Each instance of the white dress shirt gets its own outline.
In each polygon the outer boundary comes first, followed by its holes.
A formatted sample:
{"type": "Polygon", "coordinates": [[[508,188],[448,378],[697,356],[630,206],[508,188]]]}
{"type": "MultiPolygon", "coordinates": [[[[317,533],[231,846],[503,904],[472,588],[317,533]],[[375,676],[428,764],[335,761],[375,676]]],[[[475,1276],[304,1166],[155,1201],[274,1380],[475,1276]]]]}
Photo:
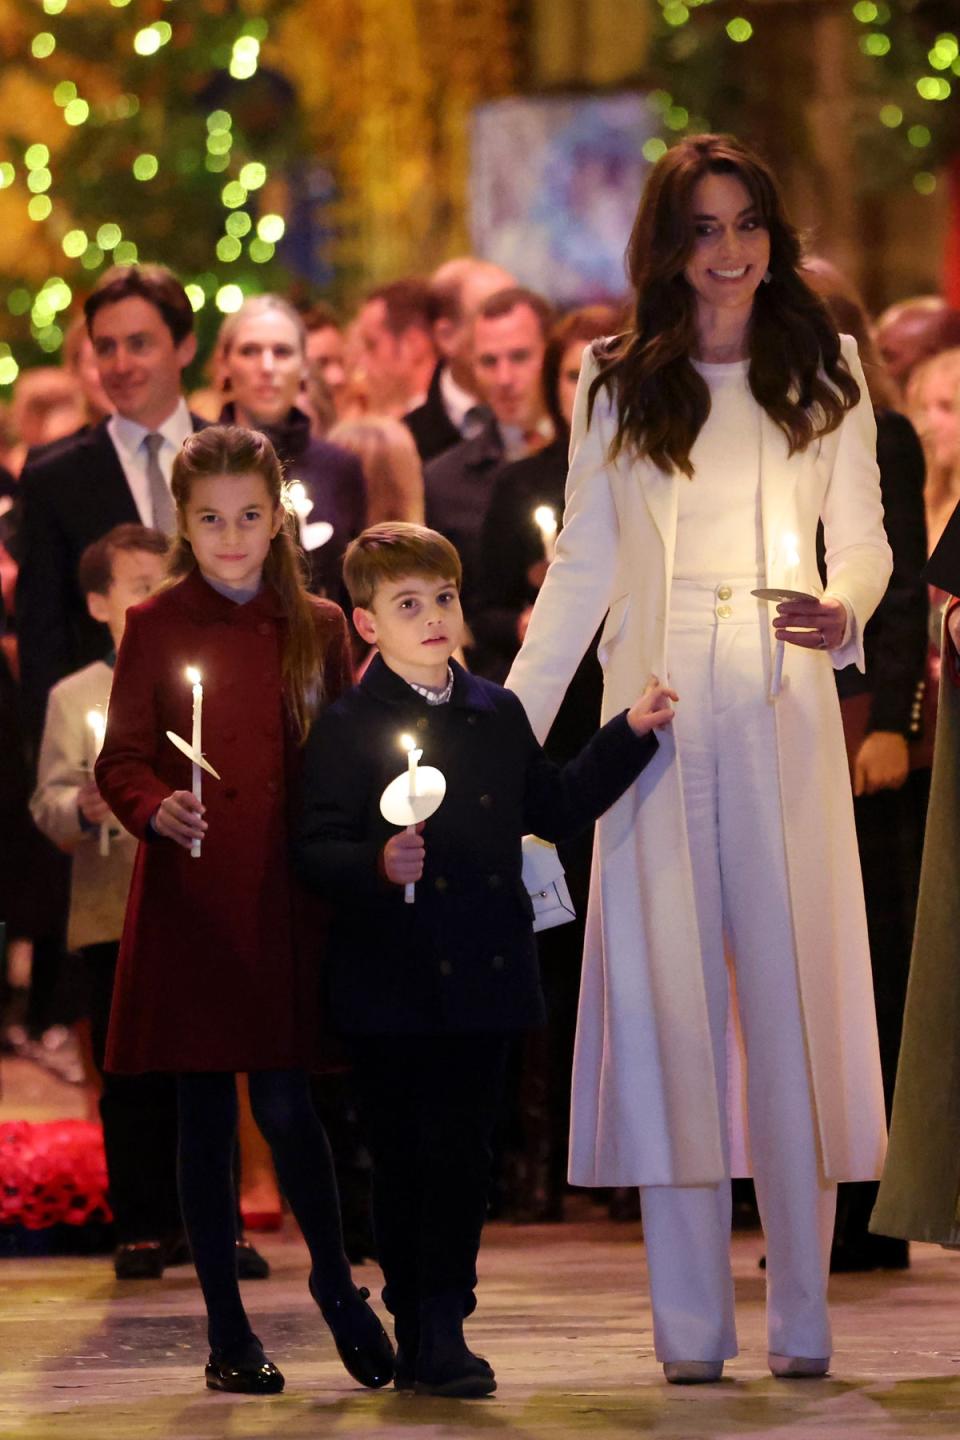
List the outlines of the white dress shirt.
{"type": "Polygon", "coordinates": [[[138,510],[142,524],[149,527],[155,525],[146,470],[148,453],[142,444],[149,434],[157,433],[163,436],[163,443],[158,453],[159,464],[169,486],[174,460],[185,439],[193,432],[193,425],[185,399],[181,398],[177,406],[162,424],[151,429],[118,414],[112,414],[107,423],[107,430],[116,451],[138,510]]]}

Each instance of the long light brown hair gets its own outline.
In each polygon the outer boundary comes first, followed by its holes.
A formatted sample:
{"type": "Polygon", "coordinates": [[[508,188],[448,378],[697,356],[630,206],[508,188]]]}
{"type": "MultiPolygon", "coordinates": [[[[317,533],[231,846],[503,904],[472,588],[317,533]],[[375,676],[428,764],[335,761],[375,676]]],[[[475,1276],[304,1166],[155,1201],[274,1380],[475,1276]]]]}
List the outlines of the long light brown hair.
{"type": "Polygon", "coordinates": [[[171,486],[178,513],[178,533],[172,545],[168,562],[168,579],[171,584],[195,570],[197,562],[186,534],[186,510],[194,481],[207,477],[259,475],[264,479],[273,508],[284,510],[284,520],[272,541],[263,567],[263,578],[279,595],[287,622],[282,648],[282,673],[285,700],[301,743],[305,740],[322,695],[322,657],[314,617],[314,608],[305,585],[306,568],[294,531],[294,520],[285,502],[282,467],[270,440],[262,433],[237,426],[215,425],[203,428],[187,438],[174,462],[171,486]]]}
{"type": "Polygon", "coordinates": [[[749,328],[749,386],[755,399],[785,434],[791,455],[839,426],[845,412],[857,403],[861,391],[842,358],[838,333],[823,303],[801,278],[801,240],[786,216],[777,184],[767,165],[732,136],[702,135],[685,138],[659,159],[645,186],[627,251],[628,272],[637,296],[633,327],[598,355],[601,371],[590,388],[590,412],[601,388],[608,389],[617,411],[617,432],[611,448],[614,458],[625,446],[669,473],[673,468],[692,476],[691,449],[711,409],[708,384],[690,362],[697,343],[696,298],[684,272],[695,243],[692,192],[706,174],[725,174],[740,180],[770,238],[769,282],[758,287],[749,328]]]}

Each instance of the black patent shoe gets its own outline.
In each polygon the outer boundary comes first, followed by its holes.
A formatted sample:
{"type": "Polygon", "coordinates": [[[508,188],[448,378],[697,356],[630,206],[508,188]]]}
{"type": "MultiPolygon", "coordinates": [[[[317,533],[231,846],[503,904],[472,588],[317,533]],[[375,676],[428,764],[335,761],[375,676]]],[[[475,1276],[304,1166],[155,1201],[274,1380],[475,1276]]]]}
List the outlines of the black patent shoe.
{"type": "Polygon", "coordinates": [[[392,1344],[376,1314],[368,1304],[369,1290],[352,1286],[344,1295],[330,1299],[322,1299],[311,1274],[308,1287],[331,1331],[341,1360],[349,1374],[360,1384],[369,1388],[382,1388],[393,1379],[395,1371],[395,1356],[392,1344]]]}
{"type": "Polygon", "coordinates": [[[243,1238],[236,1241],[237,1269],[239,1279],[244,1280],[267,1279],[271,1273],[269,1262],[252,1244],[249,1240],[243,1238]]]}
{"type": "Polygon", "coordinates": [[[206,1388],[232,1393],[255,1394],[263,1395],[280,1393],[284,1388],[284,1377],[277,1367],[266,1357],[258,1339],[253,1335],[249,1342],[239,1350],[212,1350],[205,1371],[206,1388]]]}
{"type": "Polygon", "coordinates": [[[160,1279],[163,1274],[165,1257],[162,1246],[157,1241],[139,1241],[119,1245],[114,1254],[114,1270],[117,1280],[160,1279]]]}

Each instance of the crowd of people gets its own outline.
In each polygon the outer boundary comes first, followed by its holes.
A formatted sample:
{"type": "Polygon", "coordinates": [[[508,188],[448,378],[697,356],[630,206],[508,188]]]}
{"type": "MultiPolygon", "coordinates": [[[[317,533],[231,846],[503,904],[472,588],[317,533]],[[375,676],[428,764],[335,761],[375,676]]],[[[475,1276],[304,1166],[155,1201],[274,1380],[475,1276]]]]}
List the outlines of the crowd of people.
{"type": "Polygon", "coordinates": [[[210,1317],[209,1385],[271,1392],[284,1384],[250,1329],[235,1280],[269,1272],[243,1226],[279,1224],[283,1193],[311,1249],[311,1286],[349,1371],[363,1383],[473,1396],[496,1388],[491,1367],[464,1344],[483,1217],[560,1221],[572,1182],[599,1190],[613,1215],[643,1215],[658,1356],[673,1383],[715,1381],[737,1348],[728,1249],[734,1177],[751,1173],[766,1237],[770,1368],[785,1376],[825,1374],[832,1348],[826,1298],[828,1270],[903,1268],[909,1232],[869,1233],[897,1069],[930,783],[946,592],[927,587],[922,571],[960,496],[960,316],[935,295],[903,301],[871,320],[849,279],[800,249],[768,169],[739,145],[710,138],[678,144],[652,171],[630,244],[631,299],[562,312],[491,262],[467,256],[369,290],[352,317],[260,294],[225,318],[199,388],[185,388],[197,358],[193,311],[179,279],[159,264],[118,267],[102,277],[68,332],[62,364],[23,372],[4,420],[0,504],[3,613],[0,913],[7,925],[2,1044],[98,1092],[115,1221],[118,1278],[159,1277],[191,1249],[210,1317]],[[407,729],[454,786],[438,821],[396,836],[369,808],[399,758],[386,733],[407,729]],[[578,918],[531,940],[517,868],[524,829],[557,841],[578,918]],[[163,732],[190,733],[185,663],[202,670],[208,757],[225,775],[197,801],[163,732]],[[398,1353],[350,1280],[348,1260],[379,1256],[398,1353]],[[330,925],[323,967],[303,958],[330,925]]]}

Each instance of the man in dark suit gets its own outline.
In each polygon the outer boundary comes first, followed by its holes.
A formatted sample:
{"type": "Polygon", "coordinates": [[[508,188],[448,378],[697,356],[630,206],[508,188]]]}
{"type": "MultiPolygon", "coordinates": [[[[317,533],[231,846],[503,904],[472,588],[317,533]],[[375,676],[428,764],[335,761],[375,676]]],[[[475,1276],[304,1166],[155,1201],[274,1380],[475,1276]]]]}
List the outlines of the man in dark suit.
{"type": "Polygon", "coordinates": [[[433,337],[440,359],[434,371],[425,401],[403,417],[415,440],[421,460],[425,463],[479,432],[488,414],[478,393],[473,364],[471,336],[473,316],[480,304],[492,294],[516,285],[514,277],[494,263],[464,255],[443,263],[430,279],[429,291],[433,337]]]}
{"type": "Polygon", "coordinates": [[[185,437],[204,423],[189,413],[182,392],[182,372],[195,356],[192,307],[180,282],[164,267],[135,265],[109,270],[85,303],[86,319],[103,387],[116,413],[28,457],[20,483],[22,513],[18,541],[21,562],[15,599],[24,708],[28,729],[36,738],[42,729],[47,695],[53,683],[105,654],[110,645],[103,628],[91,620],[76,577],[79,560],[85,548],[119,523],[139,523],[172,533],[176,516],[169,486],[173,460],[185,437]]]}
{"type": "MultiPolygon", "coordinates": [[[[480,545],[482,529],[498,475],[503,465],[532,453],[549,443],[555,432],[545,404],[542,375],[546,341],[552,318],[549,304],[535,292],[513,286],[489,297],[479,306],[472,324],[472,346],[477,384],[491,414],[478,435],[462,441],[426,466],[425,474],[425,511],[427,523],[451,540],[460,553],[464,575],[462,601],[468,627],[474,624],[480,589],[480,545]]],[[[482,656],[471,655],[471,668],[483,668],[482,656]]]]}

